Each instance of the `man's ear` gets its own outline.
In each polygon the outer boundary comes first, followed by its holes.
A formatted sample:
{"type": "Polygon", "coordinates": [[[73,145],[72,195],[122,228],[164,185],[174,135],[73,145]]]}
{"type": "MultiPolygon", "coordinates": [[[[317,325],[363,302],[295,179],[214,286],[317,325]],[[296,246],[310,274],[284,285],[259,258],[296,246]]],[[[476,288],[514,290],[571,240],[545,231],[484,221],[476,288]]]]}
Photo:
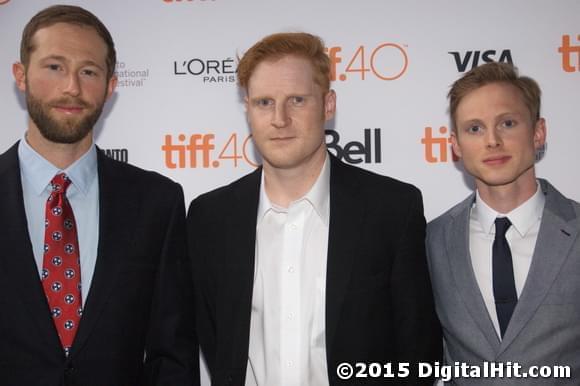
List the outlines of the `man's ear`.
{"type": "Polygon", "coordinates": [[[17,62],[12,65],[12,72],[17,86],[20,91],[25,92],[26,90],[26,70],[25,66],[21,63],[17,62]]]}
{"type": "Polygon", "coordinates": [[[458,144],[457,132],[456,134],[455,130],[452,130],[450,137],[453,151],[456,156],[460,158],[462,157],[461,149],[459,143],[458,144]]]}
{"type": "Polygon", "coordinates": [[[534,129],[534,137],[533,135],[534,146],[536,150],[540,149],[544,145],[546,140],[547,130],[545,120],[544,118],[539,118],[536,123],[534,129]]]}
{"type": "Polygon", "coordinates": [[[331,89],[327,93],[324,98],[324,113],[325,121],[329,121],[330,120],[334,117],[336,110],[336,95],[335,91],[331,89]]]}
{"type": "Polygon", "coordinates": [[[108,82],[107,87],[106,100],[108,100],[111,96],[116,88],[117,84],[118,84],[118,80],[117,76],[113,74],[111,78],[108,82]]]}

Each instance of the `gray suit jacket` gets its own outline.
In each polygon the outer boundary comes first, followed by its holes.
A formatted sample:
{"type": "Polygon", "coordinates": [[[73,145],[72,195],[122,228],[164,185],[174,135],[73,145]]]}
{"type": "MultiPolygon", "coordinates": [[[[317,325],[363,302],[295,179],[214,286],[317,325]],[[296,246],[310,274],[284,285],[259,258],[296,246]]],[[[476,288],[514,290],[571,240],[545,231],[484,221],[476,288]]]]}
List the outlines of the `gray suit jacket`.
{"type": "Polygon", "coordinates": [[[484,362],[517,362],[525,369],[531,366],[546,366],[563,365],[570,366],[571,379],[531,379],[499,378],[477,379],[458,378],[453,380],[454,384],[485,385],[580,385],[580,204],[565,197],[545,180],[539,180],[546,201],[538,237],[527,279],[503,340],[498,337],[486,308],[472,268],[469,247],[469,222],[470,210],[475,198],[474,194],[430,223],[427,232],[427,252],[437,311],[443,328],[445,343],[445,358],[447,365],[458,361],[478,366],[484,362]]]}

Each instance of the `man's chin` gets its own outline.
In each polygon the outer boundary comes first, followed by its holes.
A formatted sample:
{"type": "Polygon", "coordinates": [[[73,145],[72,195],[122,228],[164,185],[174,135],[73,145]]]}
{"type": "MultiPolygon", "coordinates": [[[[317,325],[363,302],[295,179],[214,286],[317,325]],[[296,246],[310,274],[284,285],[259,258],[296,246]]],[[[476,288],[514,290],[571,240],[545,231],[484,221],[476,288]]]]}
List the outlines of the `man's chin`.
{"type": "Polygon", "coordinates": [[[84,139],[91,133],[92,129],[90,128],[84,128],[80,129],[76,127],[66,129],[61,127],[57,129],[53,127],[52,128],[46,129],[38,128],[43,137],[49,141],[54,143],[65,144],[72,144],[80,142],[84,139]]]}
{"type": "Polygon", "coordinates": [[[58,119],[51,115],[50,118],[40,122],[35,122],[41,134],[45,139],[54,143],[67,144],[73,144],[81,141],[87,137],[92,132],[92,128],[95,120],[90,116],[85,116],[78,118],[70,117],[58,119]]]}
{"type": "Polygon", "coordinates": [[[477,178],[478,181],[486,186],[491,187],[500,187],[507,186],[513,183],[518,179],[517,176],[486,176],[482,178],[477,178]]]}

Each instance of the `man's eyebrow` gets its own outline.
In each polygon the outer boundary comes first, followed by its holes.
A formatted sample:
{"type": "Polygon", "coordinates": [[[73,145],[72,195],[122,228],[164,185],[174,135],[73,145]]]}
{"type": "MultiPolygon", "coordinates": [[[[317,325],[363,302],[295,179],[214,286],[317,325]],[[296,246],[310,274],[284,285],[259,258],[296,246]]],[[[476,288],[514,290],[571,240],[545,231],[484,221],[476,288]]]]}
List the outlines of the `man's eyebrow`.
{"type": "MultiPolygon", "coordinates": [[[[63,62],[67,62],[69,61],[66,57],[59,55],[50,55],[40,59],[40,61],[55,60],[63,62]]],[[[85,66],[87,65],[94,66],[104,71],[104,68],[100,65],[92,60],[88,59],[81,62],[81,65],[85,66]]]]}

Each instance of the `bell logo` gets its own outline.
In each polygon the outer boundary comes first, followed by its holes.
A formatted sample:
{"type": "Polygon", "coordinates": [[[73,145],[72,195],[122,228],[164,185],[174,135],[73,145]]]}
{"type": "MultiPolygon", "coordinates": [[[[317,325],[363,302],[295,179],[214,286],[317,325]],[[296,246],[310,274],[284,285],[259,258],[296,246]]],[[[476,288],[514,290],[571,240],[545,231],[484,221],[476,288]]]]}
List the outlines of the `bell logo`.
{"type": "Polygon", "coordinates": [[[367,163],[382,163],[381,152],[381,128],[374,128],[371,132],[371,128],[364,128],[364,142],[354,141],[348,142],[342,146],[339,144],[340,136],[338,132],[333,130],[326,130],[325,132],[327,139],[326,144],[328,149],[333,152],[336,157],[347,162],[352,164],[367,163]]]}
{"type": "MultiPolygon", "coordinates": [[[[433,128],[428,126],[429,127],[425,127],[424,136],[421,140],[421,142],[424,146],[424,157],[427,162],[432,163],[448,162],[449,158],[449,151],[452,155],[451,159],[456,163],[459,159],[453,152],[450,145],[452,139],[446,136],[437,137],[433,137],[433,128]]],[[[439,128],[439,133],[443,135],[447,134],[448,130],[444,125],[439,128]]]]}
{"type": "MultiPolygon", "coordinates": [[[[562,46],[558,48],[558,52],[562,54],[562,69],[566,72],[575,72],[580,71],[580,44],[575,45],[571,44],[571,35],[562,35],[562,46]],[[573,54],[575,54],[576,61],[574,62],[573,58],[573,54]]],[[[576,42],[580,43],[580,35],[576,35],[576,42]]]]}
{"type": "Polygon", "coordinates": [[[496,50],[476,51],[467,51],[463,54],[460,52],[447,52],[453,56],[458,72],[464,72],[478,66],[480,60],[485,63],[494,62],[494,61],[508,63],[513,65],[513,62],[510,49],[502,50],[498,55],[496,50]]]}

